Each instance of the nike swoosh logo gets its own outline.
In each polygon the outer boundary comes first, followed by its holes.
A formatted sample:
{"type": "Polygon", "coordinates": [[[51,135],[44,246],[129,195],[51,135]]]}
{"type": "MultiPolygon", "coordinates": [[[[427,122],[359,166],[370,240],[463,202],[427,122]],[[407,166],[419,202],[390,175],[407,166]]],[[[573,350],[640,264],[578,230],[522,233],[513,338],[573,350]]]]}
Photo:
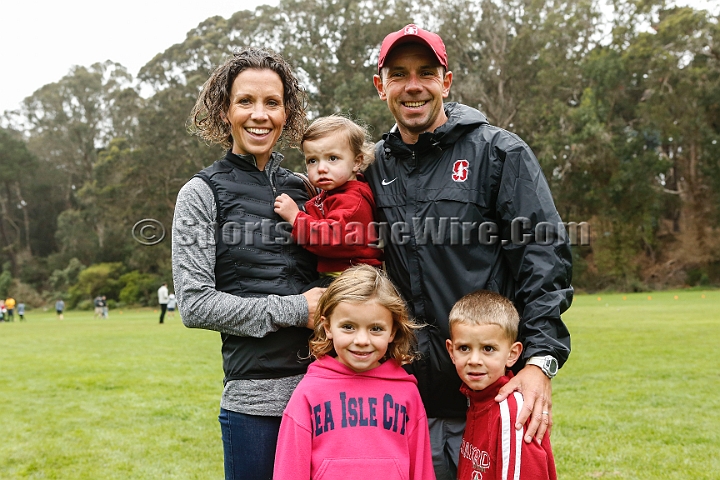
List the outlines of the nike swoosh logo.
{"type": "Polygon", "coordinates": [[[392,180],[388,181],[385,179],[382,180],[381,184],[384,186],[390,185],[392,183],[397,179],[397,177],[392,180]]]}

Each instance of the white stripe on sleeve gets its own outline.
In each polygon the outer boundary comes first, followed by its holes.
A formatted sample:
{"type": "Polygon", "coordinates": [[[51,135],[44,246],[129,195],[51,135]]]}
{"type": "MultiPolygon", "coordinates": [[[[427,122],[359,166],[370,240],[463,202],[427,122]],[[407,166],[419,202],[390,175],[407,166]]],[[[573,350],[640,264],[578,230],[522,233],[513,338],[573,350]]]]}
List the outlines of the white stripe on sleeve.
{"type": "MultiPolygon", "coordinates": [[[[524,426],[519,430],[515,430],[516,440],[515,464],[514,473],[514,480],[520,480],[522,444],[524,433],[524,426]]],[[[517,411],[518,417],[521,412],[523,407],[523,398],[522,394],[518,392],[513,392],[517,405],[517,411]]]]}
{"type": "Polygon", "coordinates": [[[511,433],[512,427],[510,424],[509,408],[507,398],[500,403],[501,423],[501,437],[502,459],[502,473],[501,480],[508,480],[509,459],[510,457],[511,433]]]}

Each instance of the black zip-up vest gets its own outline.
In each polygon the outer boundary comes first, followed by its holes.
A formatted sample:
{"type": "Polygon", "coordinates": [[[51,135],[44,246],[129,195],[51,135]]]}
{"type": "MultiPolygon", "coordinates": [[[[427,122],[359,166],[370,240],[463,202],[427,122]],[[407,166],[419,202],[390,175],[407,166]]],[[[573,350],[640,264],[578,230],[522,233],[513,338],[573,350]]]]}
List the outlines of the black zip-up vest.
{"type": "MultiPolygon", "coordinates": [[[[301,206],[309,199],[301,179],[288,170],[280,168],[272,174],[272,183],[267,174],[242,157],[228,152],[225,157],[197,174],[212,188],[217,207],[215,280],[216,290],[244,297],[261,297],[269,295],[295,295],[316,278],[316,259],[312,254],[291,241],[290,228],[273,210],[275,197],[285,192],[301,206]]],[[[299,327],[286,327],[260,338],[221,334],[225,380],[280,378],[305,373],[310,360],[308,356],[308,341],[312,331],[299,327]]]]}

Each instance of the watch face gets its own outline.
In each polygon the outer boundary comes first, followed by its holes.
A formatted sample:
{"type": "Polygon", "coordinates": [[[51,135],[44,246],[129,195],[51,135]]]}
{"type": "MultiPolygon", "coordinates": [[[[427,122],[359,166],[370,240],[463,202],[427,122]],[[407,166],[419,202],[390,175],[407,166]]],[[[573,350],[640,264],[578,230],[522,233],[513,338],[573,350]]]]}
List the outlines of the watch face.
{"type": "Polygon", "coordinates": [[[545,365],[548,373],[553,376],[557,374],[558,368],[558,364],[557,360],[553,357],[549,355],[546,359],[545,365]]]}

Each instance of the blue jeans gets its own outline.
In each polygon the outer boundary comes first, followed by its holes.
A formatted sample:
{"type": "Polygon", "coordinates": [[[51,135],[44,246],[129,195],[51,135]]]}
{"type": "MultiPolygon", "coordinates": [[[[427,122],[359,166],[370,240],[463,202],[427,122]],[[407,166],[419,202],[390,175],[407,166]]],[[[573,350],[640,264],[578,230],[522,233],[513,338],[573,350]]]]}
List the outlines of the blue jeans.
{"type": "Polygon", "coordinates": [[[225,480],[272,480],[277,439],[281,421],[281,417],[258,416],[244,414],[226,410],[221,408],[219,419],[221,427],[224,450],[225,480]]]}

